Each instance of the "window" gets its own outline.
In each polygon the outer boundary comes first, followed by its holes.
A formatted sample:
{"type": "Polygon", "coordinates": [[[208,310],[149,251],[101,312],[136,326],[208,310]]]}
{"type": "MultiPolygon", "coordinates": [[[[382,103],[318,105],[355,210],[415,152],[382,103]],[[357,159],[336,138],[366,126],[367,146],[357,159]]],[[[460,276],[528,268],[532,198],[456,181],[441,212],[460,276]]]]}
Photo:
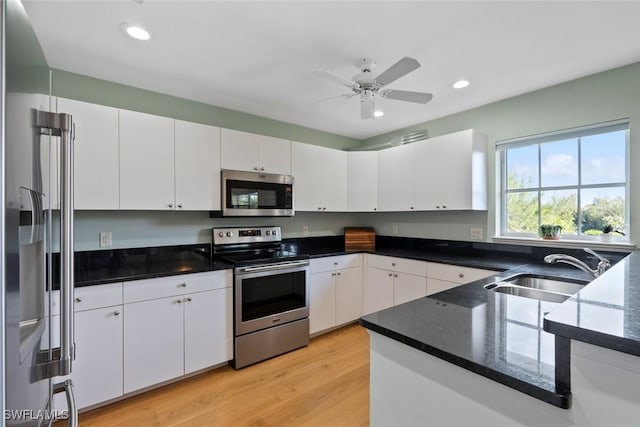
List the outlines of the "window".
{"type": "Polygon", "coordinates": [[[592,239],[601,234],[604,227],[610,225],[620,240],[628,230],[627,194],[629,121],[619,121],[610,123],[501,142],[496,146],[500,156],[501,172],[501,235],[506,236],[535,237],[541,224],[561,225],[563,238],[592,239]]]}

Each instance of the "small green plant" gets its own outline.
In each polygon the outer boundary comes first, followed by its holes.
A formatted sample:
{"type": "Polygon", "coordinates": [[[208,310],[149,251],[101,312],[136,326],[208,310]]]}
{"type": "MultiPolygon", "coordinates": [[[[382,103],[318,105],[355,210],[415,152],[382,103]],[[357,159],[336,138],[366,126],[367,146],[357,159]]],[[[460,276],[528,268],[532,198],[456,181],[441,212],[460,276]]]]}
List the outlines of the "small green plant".
{"type": "Polygon", "coordinates": [[[562,230],[562,226],[555,224],[542,224],[539,228],[539,236],[544,239],[549,240],[556,240],[560,239],[560,235],[562,230]]]}
{"type": "Polygon", "coordinates": [[[608,225],[603,226],[602,230],[603,231],[601,232],[605,234],[610,233],[614,231],[613,227],[611,225],[607,224],[608,225]]]}

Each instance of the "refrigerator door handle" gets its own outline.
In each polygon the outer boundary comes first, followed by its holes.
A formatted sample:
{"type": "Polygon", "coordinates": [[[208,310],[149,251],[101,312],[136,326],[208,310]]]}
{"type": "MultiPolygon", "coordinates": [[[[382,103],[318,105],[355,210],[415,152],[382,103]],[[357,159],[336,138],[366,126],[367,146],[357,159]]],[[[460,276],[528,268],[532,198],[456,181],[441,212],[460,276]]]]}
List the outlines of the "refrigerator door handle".
{"type": "MultiPolygon", "coordinates": [[[[73,148],[74,132],[72,116],[68,114],[37,111],[36,118],[36,126],[42,134],[48,134],[54,136],[60,136],[61,171],[60,178],[60,223],[61,276],[60,295],[60,347],[49,352],[50,356],[34,367],[36,371],[35,377],[42,378],[67,375],[71,373],[72,367],[72,362],[75,358],[74,331],[74,301],[73,297],[74,281],[74,266],[73,217],[74,213],[73,186],[73,174],[74,152],[73,148]]],[[[44,359],[43,354],[37,359],[44,359]]]]}
{"type": "Polygon", "coordinates": [[[66,396],[68,412],[68,427],[78,427],[78,414],[74,392],[73,383],[71,379],[68,379],[63,382],[59,383],[53,385],[53,394],[65,392],[66,396]]]}

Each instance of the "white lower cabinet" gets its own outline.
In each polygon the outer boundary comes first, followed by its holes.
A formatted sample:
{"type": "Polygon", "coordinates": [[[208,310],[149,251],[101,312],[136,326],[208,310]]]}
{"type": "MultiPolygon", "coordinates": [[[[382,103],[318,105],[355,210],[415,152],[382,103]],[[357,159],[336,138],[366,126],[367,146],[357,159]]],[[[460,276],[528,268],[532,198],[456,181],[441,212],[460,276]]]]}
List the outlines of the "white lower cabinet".
{"type": "Polygon", "coordinates": [[[430,295],[487,277],[494,275],[495,271],[480,269],[437,263],[427,263],[427,294],[430,295]]]}
{"type": "Polygon", "coordinates": [[[232,270],[225,270],[128,282],[124,288],[124,392],[129,393],[232,359],[232,270]]]}
{"type": "Polygon", "coordinates": [[[175,378],[184,374],[184,347],[183,340],[184,334],[182,296],[178,296],[133,303],[125,305],[124,344],[124,393],[130,392],[175,378]]]}
{"type": "Polygon", "coordinates": [[[366,283],[364,287],[364,313],[367,314],[387,308],[422,297],[427,296],[427,262],[376,255],[367,255],[367,270],[366,283]]]}
{"type": "Polygon", "coordinates": [[[310,265],[310,333],[312,334],[356,320],[362,315],[362,290],[361,255],[357,254],[340,256],[320,258],[311,260],[310,265]]]}

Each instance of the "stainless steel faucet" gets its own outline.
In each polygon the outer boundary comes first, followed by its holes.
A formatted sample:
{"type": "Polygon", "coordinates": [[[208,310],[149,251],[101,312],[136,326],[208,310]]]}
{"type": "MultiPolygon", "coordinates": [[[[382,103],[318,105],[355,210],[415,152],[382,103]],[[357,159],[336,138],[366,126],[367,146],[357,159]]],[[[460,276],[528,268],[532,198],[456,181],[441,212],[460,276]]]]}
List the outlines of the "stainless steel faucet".
{"type": "Polygon", "coordinates": [[[547,263],[566,263],[586,272],[595,278],[603,274],[611,265],[609,260],[601,256],[591,249],[589,248],[583,248],[583,250],[599,259],[596,269],[592,269],[584,262],[574,257],[563,254],[552,254],[545,256],[544,261],[547,263]]]}

